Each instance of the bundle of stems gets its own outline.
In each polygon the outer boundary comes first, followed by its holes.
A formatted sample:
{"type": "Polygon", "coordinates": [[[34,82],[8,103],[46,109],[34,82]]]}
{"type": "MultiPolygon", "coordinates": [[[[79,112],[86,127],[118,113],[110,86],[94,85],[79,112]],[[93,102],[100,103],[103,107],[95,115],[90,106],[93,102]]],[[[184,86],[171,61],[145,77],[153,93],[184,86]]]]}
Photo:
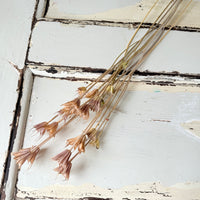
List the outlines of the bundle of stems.
{"type": "Polygon", "coordinates": [[[85,87],[78,87],[78,96],[71,101],[64,103],[62,108],[48,121],[42,122],[32,127],[41,135],[49,134],[42,142],[37,145],[27,148],[21,149],[17,152],[13,153],[19,167],[20,167],[27,161],[32,164],[43,145],[56,136],[56,134],[60,131],[75,119],[80,118],[87,120],[89,117],[91,111],[96,113],[88,125],[81,134],[73,138],[68,139],[66,142],[66,149],[52,159],[58,162],[58,167],[54,170],[68,179],[72,165],[72,161],[80,154],[84,152],[86,147],[91,144],[99,148],[99,139],[107,124],[113,112],[124,95],[130,82],[132,75],[146,58],[176,24],[187,8],[190,4],[192,0],[189,1],[179,9],[179,13],[177,16],[177,10],[184,0],[171,0],[161,12],[143,36],[138,41],[133,42],[135,37],[146,19],[158,2],[158,0],[156,0],[136,30],[128,44],[126,49],[117,57],[111,67],[102,74],[95,80],[85,87]]]}

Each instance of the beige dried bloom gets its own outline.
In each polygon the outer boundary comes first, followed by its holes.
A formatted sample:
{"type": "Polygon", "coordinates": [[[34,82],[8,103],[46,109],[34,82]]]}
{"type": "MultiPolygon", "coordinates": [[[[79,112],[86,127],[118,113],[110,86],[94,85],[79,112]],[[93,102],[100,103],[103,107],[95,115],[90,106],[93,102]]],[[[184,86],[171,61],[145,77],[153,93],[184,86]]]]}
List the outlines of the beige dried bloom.
{"type": "Polygon", "coordinates": [[[71,138],[66,141],[66,145],[69,146],[69,145],[73,146],[74,151],[75,150],[78,149],[79,153],[84,152],[85,152],[85,147],[86,135],[81,135],[74,138],[71,138]]]}
{"type": "Polygon", "coordinates": [[[78,116],[80,112],[80,100],[81,99],[77,98],[73,100],[65,103],[61,105],[64,106],[61,110],[58,111],[59,115],[61,115],[64,120],[66,121],[68,118],[69,117],[72,115],[76,115],[78,116]]]}
{"type": "Polygon", "coordinates": [[[61,105],[65,107],[65,109],[69,109],[70,110],[75,108],[79,108],[80,106],[80,100],[81,99],[77,98],[73,100],[65,103],[61,105]]]}
{"type": "Polygon", "coordinates": [[[79,87],[77,91],[79,92],[77,93],[81,96],[84,95],[86,91],[86,87],[79,87]]]}
{"type": "Polygon", "coordinates": [[[80,109],[80,117],[81,117],[86,120],[89,118],[89,112],[90,106],[87,104],[85,104],[81,106],[80,109]]]}
{"type": "Polygon", "coordinates": [[[59,173],[57,174],[61,174],[67,179],[69,179],[71,169],[72,165],[72,164],[73,163],[69,162],[65,164],[59,164],[59,166],[53,170],[57,172],[59,173]]]}
{"type": "Polygon", "coordinates": [[[100,90],[97,89],[95,89],[89,92],[84,96],[87,98],[91,98],[95,96],[98,92],[100,90]]]}
{"type": "Polygon", "coordinates": [[[54,157],[52,159],[58,162],[59,163],[67,163],[71,155],[71,151],[67,149],[65,150],[54,157]]]}
{"type": "Polygon", "coordinates": [[[49,124],[48,122],[43,122],[41,123],[40,123],[36,125],[33,127],[36,131],[40,133],[40,135],[44,135],[46,131],[47,132],[48,132],[50,136],[55,136],[57,130],[58,124],[58,122],[53,122],[49,124]]]}
{"type": "Polygon", "coordinates": [[[88,104],[90,108],[93,112],[98,112],[100,109],[103,103],[103,100],[98,98],[99,99],[93,98],[91,98],[88,103],[88,104]]]}
{"type": "Polygon", "coordinates": [[[14,158],[16,161],[19,167],[20,169],[21,167],[24,163],[26,161],[27,161],[32,165],[36,157],[40,150],[41,149],[37,146],[33,146],[29,148],[20,149],[18,152],[14,152],[11,154],[15,157],[14,158]]]}
{"type": "Polygon", "coordinates": [[[40,133],[40,135],[44,135],[47,130],[48,126],[48,122],[42,122],[38,124],[37,124],[33,127],[36,131],[40,133]]]}
{"type": "Polygon", "coordinates": [[[47,130],[48,131],[50,136],[53,137],[54,137],[57,132],[58,122],[52,122],[52,123],[48,125],[47,130]]]}
{"type": "Polygon", "coordinates": [[[54,157],[52,159],[58,162],[59,164],[59,166],[53,170],[57,172],[58,172],[58,173],[63,175],[66,179],[69,179],[70,172],[72,165],[71,161],[69,161],[71,155],[71,151],[67,149],[65,150],[54,157]]]}

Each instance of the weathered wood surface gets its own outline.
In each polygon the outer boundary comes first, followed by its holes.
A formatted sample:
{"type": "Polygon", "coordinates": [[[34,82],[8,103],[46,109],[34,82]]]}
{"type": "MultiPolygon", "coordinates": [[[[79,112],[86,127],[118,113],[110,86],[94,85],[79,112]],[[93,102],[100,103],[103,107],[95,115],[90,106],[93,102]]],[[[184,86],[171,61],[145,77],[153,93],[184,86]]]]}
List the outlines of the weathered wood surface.
{"type": "MultiPolygon", "coordinates": [[[[89,196],[98,197],[124,197],[132,199],[136,198],[159,199],[181,199],[200,198],[200,186],[192,183],[200,180],[199,166],[200,142],[199,137],[193,132],[182,126],[183,123],[189,123],[192,121],[200,121],[200,91],[199,86],[178,84],[175,86],[162,86],[157,83],[134,82],[133,80],[124,99],[110,121],[110,123],[102,137],[100,149],[97,150],[93,147],[89,147],[84,154],[74,160],[71,176],[69,181],[65,181],[63,177],[56,174],[53,170],[58,164],[50,159],[65,148],[65,139],[79,135],[87,123],[78,121],[73,125],[69,126],[57,135],[56,138],[46,145],[31,169],[28,169],[28,165],[24,165],[18,174],[17,193],[18,198],[64,198],[77,198],[89,196]],[[160,181],[161,185],[157,184],[154,191],[152,184],[147,184],[146,189],[142,189],[144,185],[133,186],[134,184],[148,182],[157,182],[160,181]],[[184,182],[191,182],[192,185],[181,185],[171,189],[163,186],[171,185],[184,182]],[[137,192],[141,190],[149,190],[146,192],[137,192]],[[85,186],[81,184],[90,184],[85,186]],[[167,193],[170,197],[166,197],[167,193]]],[[[77,87],[87,84],[79,81],[73,81],[45,78],[36,77],[34,81],[24,141],[24,147],[32,146],[37,137],[33,137],[33,133],[30,131],[34,124],[47,120],[59,109],[61,104],[75,97],[77,87]]],[[[190,123],[190,128],[194,128],[190,123]]]]}
{"type": "MultiPolygon", "coordinates": [[[[122,0],[124,1],[118,0],[108,0],[110,1],[102,0],[88,0],[84,1],[78,0],[73,1],[69,0],[50,0],[48,11],[46,16],[47,18],[64,19],[86,20],[99,21],[99,22],[104,21],[115,22],[120,24],[131,23],[136,23],[141,22],[148,11],[155,1],[156,0],[122,0]]],[[[183,27],[200,28],[200,23],[199,19],[200,17],[200,0],[194,0],[191,5],[187,12],[177,25],[183,27]]],[[[152,23],[155,19],[159,11],[166,6],[169,1],[163,0],[159,1],[154,10],[145,22],[152,23]]],[[[185,0],[185,4],[189,1],[185,0]]]]}
{"type": "MultiPolygon", "coordinates": [[[[34,28],[33,32],[28,60],[37,64],[52,65],[60,65],[95,69],[96,68],[105,69],[109,67],[120,52],[124,50],[127,44],[134,32],[134,29],[130,29],[118,27],[89,26],[69,25],[57,22],[38,22],[34,28]]],[[[138,70],[143,71],[167,73],[177,72],[183,74],[200,74],[199,62],[200,42],[200,37],[198,32],[191,32],[171,31],[167,36],[151,54],[138,70]]],[[[143,28],[137,38],[138,38],[147,30],[143,28]]]]}
{"type": "MultiPolygon", "coordinates": [[[[14,116],[19,113],[19,110],[15,110],[19,93],[19,89],[22,78],[20,72],[24,65],[29,38],[31,31],[32,18],[33,16],[36,0],[28,0],[30,1],[23,0],[19,1],[15,0],[0,0],[0,26],[1,24],[0,33],[0,92],[1,96],[0,105],[0,156],[0,182],[2,180],[4,173],[5,162],[7,158],[8,154],[8,149],[11,131],[15,126],[15,124],[13,124],[14,116]],[[16,69],[9,61],[17,65],[16,69]]],[[[1,191],[1,192],[3,196],[3,191],[1,191]]]]}

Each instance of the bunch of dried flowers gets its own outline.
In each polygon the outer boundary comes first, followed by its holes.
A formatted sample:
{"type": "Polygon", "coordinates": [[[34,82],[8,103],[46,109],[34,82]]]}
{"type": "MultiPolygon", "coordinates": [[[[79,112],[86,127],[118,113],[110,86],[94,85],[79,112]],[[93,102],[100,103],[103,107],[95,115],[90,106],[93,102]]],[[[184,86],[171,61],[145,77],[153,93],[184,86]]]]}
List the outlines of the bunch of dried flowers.
{"type": "Polygon", "coordinates": [[[78,87],[78,96],[71,101],[64,103],[61,108],[52,119],[38,124],[33,127],[41,136],[48,134],[48,137],[43,140],[40,144],[28,148],[22,149],[17,152],[13,153],[19,167],[21,167],[26,160],[31,164],[33,163],[42,146],[57,135],[56,134],[76,118],[81,118],[85,120],[89,118],[91,112],[95,112],[96,114],[81,134],[66,141],[66,149],[52,159],[58,162],[58,167],[54,170],[68,179],[69,177],[73,159],[77,157],[80,154],[84,152],[88,144],[92,144],[97,148],[99,148],[99,139],[110,118],[111,115],[116,108],[124,94],[127,88],[133,74],[144,60],[161,41],[177,22],[191,2],[190,0],[181,8],[178,17],[175,13],[182,2],[182,0],[171,0],[157,18],[144,35],[138,41],[134,42],[133,41],[145,20],[157,3],[159,1],[157,0],[150,9],[136,30],[126,48],[115,60],[111,67],[102,74],[94,81],[90,83],[87,87],[78,87]],[[169,30],[165,30],[167,26],[169,30]]]}

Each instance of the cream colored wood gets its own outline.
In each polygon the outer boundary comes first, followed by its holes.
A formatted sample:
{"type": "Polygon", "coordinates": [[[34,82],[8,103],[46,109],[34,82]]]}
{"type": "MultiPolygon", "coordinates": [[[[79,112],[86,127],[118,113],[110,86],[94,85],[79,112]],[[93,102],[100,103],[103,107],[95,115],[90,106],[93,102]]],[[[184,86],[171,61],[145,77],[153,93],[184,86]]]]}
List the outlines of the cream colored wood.
{"type": "MultiPolygon", "coordinates": [[[[73,0],[75,1],[67,0],[50,0],[49,8],[46,17],[51,18],[84,20],[103,21],[110,21],[118,23],[118,22],[125,23],[135,23],[141,22],[148,11],[153,4],[154,4],[155,0],[108,0],[110,1],[102,0],[87,0],[83,2],[82,0],[73,0]]],[[[194,0],[191,5],[186,14],[177,25],[184,27],[200,28],[200,0],[194,0]]],[[[155,8],[146,20],[147,23],[152,23],[160,10],[166,6],[169,0],[159,0],[159,1],[155,8]]],[[[185,0],[185,3],[189,1],[185,0]]]]}

